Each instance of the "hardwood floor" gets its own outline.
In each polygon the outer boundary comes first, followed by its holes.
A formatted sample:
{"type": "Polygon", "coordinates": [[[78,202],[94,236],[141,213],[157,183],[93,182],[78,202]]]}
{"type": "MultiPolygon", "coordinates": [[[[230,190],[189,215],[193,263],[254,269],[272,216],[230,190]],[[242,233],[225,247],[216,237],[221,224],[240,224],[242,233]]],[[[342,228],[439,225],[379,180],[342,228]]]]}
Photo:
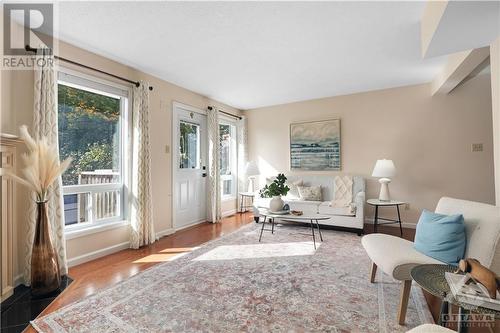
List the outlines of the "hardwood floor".
{"type": "MultiPolygon", "coordinates": [[[[42,312],[41,316],[47,314],[73,302],[104,289],[130,277],[154,265],[168,260],[181,253],[188,252],[206,242],[236,230],[247,223],[254,223],[253,217],[249,212],[224,218],[222,222],[217,224],[205,223],[188,228],[171,235],[162,238],[157,242],[149,246],[136,250],[128,249],[70,268],[69,275],[74,281],[61,295],[42,312]]],[[[435,320],[439,313],[440,300],[430,295],[425,295],[435,320]]],[[[394,227],[380,226],[379,232],[399,236],[399,229],[394,227]]],[[[404,239],[414,240],[415,229],[403,228],[404,239]]],[[[373,225],[365,225],[364,230],[365,234],[373,232],[373,225]]],[[[36,333],[32,327],[28,327],[25,332],[36,333]]],[[[484,332],[482,331],[470,330],[469,332],[484,332]]]]}
{"type": "MultiPolygon", "coordinates": [[[[175,234],[164,237],[152,245],[136,250],[128,249],[70,268],[69,275],[74,281],[61,295],[42,312],[40,316],[47,314],[73,302],[104,289],[128,278],[152,266],[168,260],[174,256],[184,252],[188,252],[206,242],[236,230],[248,223],[254,223],[253,217],[249,212],[224,218],[222,222],[217,224],[207,223],[200,224],[177,232],[175,234]]],[[[24,332],[37,332],[30,326],[24,332]]]]}

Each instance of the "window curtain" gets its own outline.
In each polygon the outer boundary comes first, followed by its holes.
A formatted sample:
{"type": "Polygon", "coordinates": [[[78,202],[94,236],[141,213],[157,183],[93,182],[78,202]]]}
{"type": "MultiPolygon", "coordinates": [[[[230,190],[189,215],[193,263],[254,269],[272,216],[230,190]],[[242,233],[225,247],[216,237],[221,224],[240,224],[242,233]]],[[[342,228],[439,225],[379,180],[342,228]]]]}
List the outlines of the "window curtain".
{"type": "Polygon", "coordinates": [[[155,242],[155,236],[153,220],[151,178],[151,162],[150,147],[149,124],[149,83],[141,81],[139,87],[134,87],[133,98],[132,127],[132,177],[130,199],[130,214],[131,224],[130,247],[135,249],[155,242]]]}
{"type": "MultiPolygon", "coordinates": [[[[54,143],[58,148],[58,124],[57,101],[57,78],[54,66],[54,58],[51,54],[51,50],[44,48],[39,48],[37,54],[37,58],[45,61],[34,61],[34,111],[32,135],[37,140],[45,137],[50,143],[54,143]]],[[[48,199],[49,220],[51,224],[51,240],[58,257],[61,276],[67,274],[68,270],[67,266],[64,229],[62,182],[60,175],[49,190],[48,199]]],[[[35,200],[36,196],[32,192],[28,213],[28,221],[26,231],[26,237],[24,261],[24,270],[23,274],[25,284],[30,286],[31,274],[31,254],[35,230],[36,208],[35,200]]]]}
{"type": "Polygon", "coordinates": [[[208,183],[208,220],[213,223],[219,222],[222,215],[221,207],[220,168],[220,145],[219,122],[219,113],[217,109],[209,106],[207,111],[208,143],[208,157],[209,161],[208,166],[209,170],[208,171],[209,176],[208,183]]]}
{"type": "MultiPolygon", "coordinates": [[[[248,189],[248,180],[245,171],[246,166],[248,158],[247,143],[247,120],[246,116],[242,116],[242,118],[237,122],[238,150],[237,154],[238,158],[237,162],[238,171],[237,194],[237,210],[240,211],[242,197],[238,194],[241,192],[246,192],[248,189]]],[[[243,206],[250,204],[245,202],[244,202],[243,206]]]]}

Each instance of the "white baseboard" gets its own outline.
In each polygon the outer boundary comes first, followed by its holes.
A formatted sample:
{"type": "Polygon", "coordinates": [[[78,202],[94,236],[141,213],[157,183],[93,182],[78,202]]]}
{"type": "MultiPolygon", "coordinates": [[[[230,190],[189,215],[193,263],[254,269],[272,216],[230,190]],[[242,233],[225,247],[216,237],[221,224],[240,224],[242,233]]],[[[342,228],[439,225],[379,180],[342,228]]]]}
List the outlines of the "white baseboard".
{"type": "Polygon", "coordinates": [[[177,228],[173,228],[174,232],[174,233],[193,226],[203,223],[204,223],[208,220],[199,220],[201,221],[196,221],[184,226],[178,227],[177,228]]]}
{"type": "Polygon", "coordinates": [[[24,282],[23,275],[24,274],[20,274],[14,277],[14,286],[17,286],[23,283],[24,282]]]}
{"type": "MultiPolygon", "coordinates": [[[[404,222],[402,222],[402,227],[412,229],[416,229],[416,224],[412,223],[404,222]]],[[[390,227],[395,227],[399,228],[399,224],[398,223],[390,224],[384,224],[384,221],[380,221],[382,222],[377,225],[380,226],[382,225],[390,227]]],[[[374,224],[374,219],[372,218],[365,218],[364,223],[367,224],[374,224]]]]}
{"type": "MultiPolygon", "coordinates": [[[[94,251],[74,258],[68,259],[68,267],[72,267],[95,259],[126,249],[130,247],[130,242],[124,242],[112,246],[94,251]]],[[[172,227],[161,231],[157,232],[155,237],[160,238],[174,233],[175,231],[172,227]]]]}
{"type": "Polygon", "coordinates": [[[24,284],[24,281],[23,274],[18,274],[20,275],[15,276],[13,280],[14,288],[22,284],[24,284]]]}
{"type": "Polygon", "coordinates": [[[237,213],[237,209],[233,209],[231,210],[227,210],[229,211],[222,212],[222,217],[226,217],[228,216],[235,215],[237,213]]]}
{"type": "Polygon", "coordinates": [[[158,232],[156,232],[156,235],[157,239],[162,237],[170,235],[175,233],[176,230],[173,228],[169,228],[158,232]]]}
{"type": "Polygon", "coordinates": [[[124,242],[105,248],[101,249],[72,258],[68,260],[68,267],[72,267],[92,260],[111,254],[129,248],[130,244],[129,242],[124,242]]]}
{"type": "MultiPolygon", "coordinates": [[[[124,242],[105,248],[101,249],[88,253],[72,258],[68,259],[67,263],[68,267],[72,267],[107,255],[129,248],[130,242],[124,242]]],[[[156,237],[159,238],[173,234],[176,230],[172,228],[168,228],[158,232],[156,232],[156,237]]],[[[14,287],[18,286],[24,282],[22,273],[14,278],[14,287]]]]}

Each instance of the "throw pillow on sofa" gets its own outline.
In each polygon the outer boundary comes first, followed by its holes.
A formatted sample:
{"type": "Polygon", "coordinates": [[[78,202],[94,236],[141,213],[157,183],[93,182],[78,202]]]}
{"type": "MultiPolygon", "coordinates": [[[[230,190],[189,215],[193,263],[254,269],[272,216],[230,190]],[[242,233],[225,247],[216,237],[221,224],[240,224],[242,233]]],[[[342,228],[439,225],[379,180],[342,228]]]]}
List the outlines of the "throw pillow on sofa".
{"type": "Polygon", "coordinates": [[[287,199],[294,200],[298,200],[300,197],[298,187],[303,185],[303,181],[301,180],[297,180],[292,182],[287,182],[287,185],[290,189],[286,196],[287,199]]]}
{"type": "MultiPolygon", "coordinates": [[[[285,199],[290,200],[299,200],[300,196],[298,190],[298,186],[302,186],[303,184],[303,180],[301,179],[297,179],[299,180],[291,181],[287,181],[286,184],[289,188],[290,189],[286,196],[285,195],[285,199]]],[[[270,177],[266,178],[266,185],[271,185],[269,184],[273,183],[276,178],[275,175],[274,177],[270,177]]]]}
{"type": "Polygon", "coordinates": [[[322,201],[322,199],[321,186],[298,186],[297,185],[299,194],[300,200],[307,201],[322,201]]]}
{"type": "Polygon", "coordinates": [[[463,215],[449,215],[439,214],[424,210],[420,218],[416,227],[416,232],[414,246],[416,250],[430,257],[452,265],[457,265],[459,261],[464,258],[466,245],[466,233],[463,215]]]}

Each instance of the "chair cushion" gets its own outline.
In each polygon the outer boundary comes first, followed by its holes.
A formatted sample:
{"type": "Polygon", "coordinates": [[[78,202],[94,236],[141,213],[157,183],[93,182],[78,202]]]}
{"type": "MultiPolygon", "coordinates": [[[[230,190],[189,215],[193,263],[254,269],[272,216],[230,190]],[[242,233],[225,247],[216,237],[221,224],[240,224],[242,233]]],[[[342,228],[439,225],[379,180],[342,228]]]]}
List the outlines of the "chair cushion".
{"type": "Polygon", "coordinates": [[[459,260],[463,259],[465,253],[466,239],[464,220],[462,214],[452,215],[447,215],[435,213],[425,210],[423,211],[416,227],[416,233],[414,246],[416,250],[424,254],[433,258],[452,265],[457,265],[459,260]]]}
{"type": "Polygon", "coordinates": [[[424,324],[419,326],[418,326],[406,332],[407,333],[456,333],[456,331],[454,331],[445,327],[433,324],[424,324]]]}
{"type": "Polygon", "coordinates": [[[398,280],[411,280],[410,272],[413,267],[422,264],[442,264],[444,263],[427,256],[414,249],[413,242],[397,237],[390,235],[376,233],[363,236],[361,240],[362,244],[371,260],[384,272],[398,280]]]}

